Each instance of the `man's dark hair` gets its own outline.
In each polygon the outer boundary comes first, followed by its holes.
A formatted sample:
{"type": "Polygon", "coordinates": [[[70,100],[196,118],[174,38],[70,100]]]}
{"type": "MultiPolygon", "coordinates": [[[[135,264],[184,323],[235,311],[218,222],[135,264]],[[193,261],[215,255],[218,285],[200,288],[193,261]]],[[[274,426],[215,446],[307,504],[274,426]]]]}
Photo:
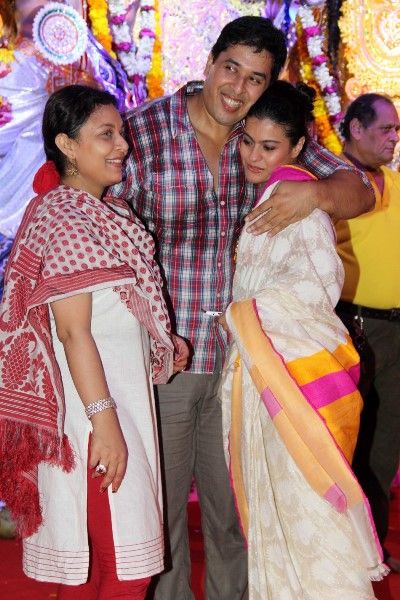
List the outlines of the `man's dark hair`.
{"type": "Polygon", "coordinates": [[[240,17],[229,23],[223,28],[217,40],[211,50],[213,62],[217,59],[220,54],[231,46],[240,45],[248,46],[252,48],[257,52],[267,51],[273,57],[273,66],[271,74],[271,82],[276,81],[286,61],[287,53],[284,34],[278,29],[273,24],[270,20],[262,17],[250,16],[240,17]]]}
{"type": "Polygon", "coordinates": [[[57,146],[55,142],[56,136],[60,133],[65,133],[69,138],[77,139],[81,128],[89,118],[94,111],[100,106],[112,105],[117,108],[117,100],[108,92],[82,85],[71,85],[60,89],[53,93],[47,101],[44,112],[42,124],[42,129],[46,158],[54,162],[59,173],[64,176],[67,161],[65,156],[57,146]]]}
{"type": "Polygon", "coordinates": [[[367,93],[362,95],[361,95],[352,102],[348,107],[345,115],[340,125],[340,131],[345,140],[349,141],[351,137],[350,132],[350,122],[355,118],[359,121],[364,128],[369,127],[377,118],[377,113],[374,105],[378,101],[384,101],[392,105],[392,101],[387,97],[383,95],[375,93],[367,93]]]}

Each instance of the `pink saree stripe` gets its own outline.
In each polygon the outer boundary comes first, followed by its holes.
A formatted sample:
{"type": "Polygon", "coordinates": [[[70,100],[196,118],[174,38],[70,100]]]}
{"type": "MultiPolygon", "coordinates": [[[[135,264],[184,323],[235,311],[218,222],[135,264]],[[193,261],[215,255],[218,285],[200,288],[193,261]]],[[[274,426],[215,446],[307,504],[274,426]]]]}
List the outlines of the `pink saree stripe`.
{"type": "Polygon", "coordinates": [[[358,385],[360,377],[360,363],[358,363],[352,367],[348,370],[348,373],[351,378],[354,382],[356,386],[358,385]]]}
{"type": "Polygon", "coordinates": [[[353,392],[357,389],[353,380],[346,371],[340,371],[328,374],[300,387],[304,395],[313,407],[317,409],[332,403],[338,399],[353,392]]]}
{"type": "Polygon", "coordinates": [[[327,491],[324,497],[338,512],[345,512],[347,509],[347,503],[345,494],[341,490],[338,485],[334,484],[327,491]]]}
{"type": "Polygon", "coordinates": [[[269,388],[265,388],[261,393],[261,398],[271,418],[272,419],[283,409],[269,388]]]}
{"type": "MultiPolygon", "coordinates": [[[[277,182],[284,181],[305,181],[314,180],[317,178],[306,170],[300,167],[292,165],[284,165],[274,170],[271,176],[266,183],[263,192],[272,185],[277,182]]],[[[261,194],[258,203],[262,198],[263,194],[261,194]]]]}

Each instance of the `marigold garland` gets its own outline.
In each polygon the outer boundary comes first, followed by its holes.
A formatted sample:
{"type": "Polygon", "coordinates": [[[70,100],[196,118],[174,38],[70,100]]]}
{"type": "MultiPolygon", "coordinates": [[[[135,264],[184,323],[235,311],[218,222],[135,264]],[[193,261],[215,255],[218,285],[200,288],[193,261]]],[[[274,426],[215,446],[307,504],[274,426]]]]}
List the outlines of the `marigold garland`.
{"type": "Polygon", "coordinates": [[[161,23],[159,7],[159,1],[155,0],[154,6],[155,12],[155,35],[156,35],[153,49],[152,62],[151,67],[146,79],[149,99],[153,99],[164,95],[164,90],[162,84],[164,77],[162,58],[161,23]]]}
{"type": "Polygon", "coordinates": [[[11,63],[15,60],[14,49],[15,47],[14,40],[10,40],[10,38],[4,36],[4,24],[2,19],[0,15],[0,78],[4,77],[11,72],[11,63]]]}
{"type": "Polygon", "coordinates": [[[7,64],[7,65],[13,62],[15,58],[14,55],[14,48],[12,47],[1,47],[0,50],[0,62],[7,64]]]}
{"type": "MultiPolygon", "coordinates": [[[[2,18],[0,16],[0,44],[1,42],[0,51],[0,79],[7,76],[11,71],[11,64],[15,59],[14,50],[15,46],[14,41],[4,36],[4,26],[2,18]]],[[[0,96],[0,128],[12,120],[12,107],[8,100],[4,96],[0,96]]]]}
{"type": "Polygon", "coordinates": [[[93,34],[106,50],[113,58],[117,58],[112,49],[112,38],[108,21],[108,8],[106,0],[87,0],[88,8],[88,15],[91,23],[91,27],[93,34]]]}
{"type": "Polygon", "coordinates": [[[313,112],[319,140],[325,147],[336,154],[341,154],[342,146],[340,140],[329,119],[327,108],[319,85],[315,77],[311,58],[308,51],[306,38],[304,34],[303,28],[299,17],[297,17],[296,22],[298,55],[300,64],[300,74],[303,81],[315,89],[317,95],[314,104],[314,108],[313,112]]]}

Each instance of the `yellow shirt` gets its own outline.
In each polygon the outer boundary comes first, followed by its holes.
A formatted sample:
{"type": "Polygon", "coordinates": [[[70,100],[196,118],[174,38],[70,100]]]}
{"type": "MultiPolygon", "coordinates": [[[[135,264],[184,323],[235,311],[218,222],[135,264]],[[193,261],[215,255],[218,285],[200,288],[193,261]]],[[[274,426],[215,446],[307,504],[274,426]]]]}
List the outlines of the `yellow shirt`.
{"type": "Polygon", "coordinates": [[[374,180],[370,177],[375,192],[376,202],[374,210],[353,219],[338,222],[336,226],[338,252],[343,262],[345,271],[345,281],[342,294],[342,300],[369,307],[383,309],[400,307],[400,173],[392,171],[386,167],[382,167],[384,178],[384,189],[381,195],[374,180]]]}

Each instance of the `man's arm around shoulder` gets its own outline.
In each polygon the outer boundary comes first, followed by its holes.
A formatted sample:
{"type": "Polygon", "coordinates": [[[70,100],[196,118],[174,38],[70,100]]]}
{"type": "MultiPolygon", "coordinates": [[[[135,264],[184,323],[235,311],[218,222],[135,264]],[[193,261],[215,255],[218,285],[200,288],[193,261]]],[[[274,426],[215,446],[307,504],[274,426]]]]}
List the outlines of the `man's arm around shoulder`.
{"type": "Polygon", "coordinates": [[[273,235],[282,230],[292,223],[296,222],[308,216],[314,209],[318,208],[328,213],[334,221],[353,218],[372,209],[375,203],[375,198],[373,189],[366,175],[351,165],[345,162],[311,140],[303,158],[303,166],[319,178],[318,180],[305,182],[289,181],[282,182],[271,196],[268,206],[262,205],[253,210],[247,218],[248,224],[254,219],[261,217],[252,225],[248,225],[247,229],[255,235],[266,232],[273,235]],[[269,211],[264,216],[260,217],[265,210],[269,211]]]}

